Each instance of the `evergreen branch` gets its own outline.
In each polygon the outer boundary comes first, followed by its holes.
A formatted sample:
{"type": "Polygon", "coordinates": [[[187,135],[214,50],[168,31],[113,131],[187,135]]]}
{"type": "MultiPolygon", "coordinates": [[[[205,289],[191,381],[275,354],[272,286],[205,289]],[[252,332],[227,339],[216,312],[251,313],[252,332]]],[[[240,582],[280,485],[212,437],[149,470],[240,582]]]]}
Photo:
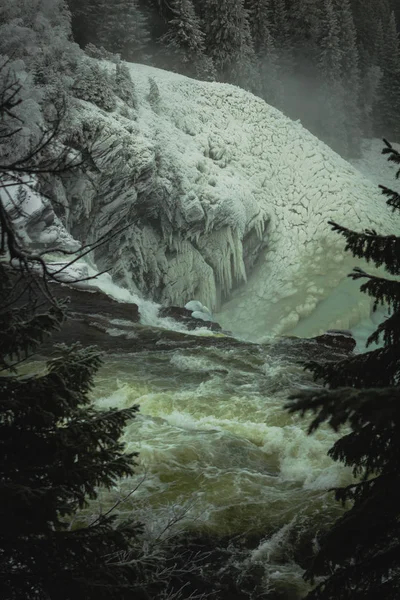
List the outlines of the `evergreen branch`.
{"type": "Polygon", "coordinates": [[[389,387],[385,388],[364,388],[360,389],[349,387],[343,387],[334,390],[323,388],[301,390],[291,395],[285,407],[290,413],[298,412],[302,417],[309,411],[316,415],[308,427],[308,433],[314,433],[325,421],[335,432],[345,425],[349,425],[353,431],[360,430],[365,426],[372,422],[383,428],[388,419],[389,414],[397,420],[396,413],[400,400],[400,388],[389,387]]]}
{"type": "Polygon", "coordinates": [[[373,343],[379,343],[379,339],[382,334],[385,347],[389,348],[394,346],[398,346],[400,342],[400,311],[397,311],[393,314],[377,327],[377,328],[369,337],[367,341],[367,347],[373,343]]]}
{"type": "MultiPolygon", "coordinates": [[[[396,210],[400,210],[400,194],[397,192],[383,185],[378,185],[381,190],[383,195],[388,196],[390,200],[387,200],[387,205],[391,207],[392,207],[393,212],[396,210]]],[[[400,169],[399,172],[400,174],[400,169]]]]}
{"type": "Polygon", "coordinates": [[[336,231],[344,237],[346,241],[345,251],[350,250],[353,255],[359,258],[363,258],[368,262],[372,261],[377,268],[384,265],[388,272],[394,275],[400,274],[400,239],[394,235],[384,236],[379,236],[375,230],[366,230],[362,233],[355,232],[330,220],[329,223],[334,231],[336,231]]]}
{"type": "MultiPolygon", "coordinates": [[[[388,160],[397,164],[400,164],[400,152],[394,148],[393,148],[392,144],[385,139],[383,139],[384,142],[386,146],[387,147],[382,150],[382,154],[386,155],[390,155],[389,156],[388,160]]],[[[396,173],[396,178],[400,178],[400,168],[396,173]]]]}
{"type": "Polygon", "coordinates": [[[321,380],[329,384],[330,388],[335,389],[341,387],[353,387],[357,388],[374,387],[385,387],[389,385],[397,385],[397,380],[400,374],[400,346],[395,345],[389,349],[385,348],[379,348],[364,354],[357,354],[339,361],[323,363],[312,361],[306,364],[305,368],[313,373],[314,380],[321,380]]]}
{"type": "Polygon", "coordinates": [[[392,311],[396,311],[400,309],[400,282],[396,280],[389,280],[385,278],[371,275],[357,267],[347,276],[355,280],[365,278],[370,280],[360,286],[360,291],[373,298],[374,298],[373,311],[376,311],[379,305],[383,306],[386,304],[392,311]]]}

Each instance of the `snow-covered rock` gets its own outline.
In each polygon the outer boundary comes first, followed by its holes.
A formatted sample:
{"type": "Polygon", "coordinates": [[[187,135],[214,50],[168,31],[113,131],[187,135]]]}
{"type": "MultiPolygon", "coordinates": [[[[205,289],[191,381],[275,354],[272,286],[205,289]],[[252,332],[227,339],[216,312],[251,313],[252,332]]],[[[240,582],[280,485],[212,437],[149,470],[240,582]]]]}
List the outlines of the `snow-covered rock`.
{"type": "Polygon", "coordinates": [[[193,317],[191,318],[199,319],[199,320],[212,322],[213,320],[212,316],[202,311],[193,311],[191,316],[193,317]]]}
{"type": "MultiPolygon", "coordinates": [[[[359,261],[343,254],[344,242],[326,223],[331,219],[355,229],[370,227],[385,233],[398,232],[400,220],[387,209],[376,185],[301,126],[253,95],[231,85],[195,81],[180,75],[132,63],[129,68],[134,83],[138,109],[131,109],[118,100],[116,109],[108,114],[89,102],[77,101],[75,120],[70,123],[70,138],[83,147],[91,141],[93,154],[101,152],[90,178],[63,182],[70,205],[68,216],[70,231],[81,239],[94,240],[106,234],[115,234],[95,255],[99,269],[110,268],[117,282],[158,302],[183,306],[192,297],[210,307],[223,327],[256,339],[273,333],[292,332],[298,335],[313,335],[330,328],[347,328],[370,311],[369,300],[359,294],[358,285],[345,276],[359,261]],[[157,107],[149,97],[150,82],[158,87],[157,107]],[[115,235],[127,223],[129,228],[115,235]]],[[[116,66],[109,63],[110,74],[116,66]]]]}
{"type": "Polygon", "coordinates": [[[4,185],[0,187],[0,199],[10,218],[17,234],[26,246],[32,249],[39,250],[54,248],[74,252],[80,248],[81,244],[70,235],[54,212],[50,201],[36,190],[37,182],[33,176],[20,176],[15,179],[4,180],[4,185]]]}
{"type": "Polygon", "coordinates": [[[192,312],[197,311],[203,312],[204,307],[203,307],[202,303],[196,300],[191,300],[185,304],[184,308],[192,312]]]}

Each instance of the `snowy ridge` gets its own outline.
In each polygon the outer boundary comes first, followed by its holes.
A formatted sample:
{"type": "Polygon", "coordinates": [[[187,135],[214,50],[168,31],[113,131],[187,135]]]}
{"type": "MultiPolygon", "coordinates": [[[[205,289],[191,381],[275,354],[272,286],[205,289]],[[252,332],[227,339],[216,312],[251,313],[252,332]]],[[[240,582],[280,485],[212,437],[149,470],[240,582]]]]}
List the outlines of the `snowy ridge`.
{"type": "Polygon", "coordinates": [[[349,327],[369,313],[369,301],[359,295],[356,285],[346,280],[346,275],[358,261],[343,255],[344,241],[326,225],[330,218],[353,229],[372,227],[385,234],[397,231],[400,223],[380,200],[377,186],[297,123],[290,120],[262,100],[239,88],[225,84],[199,82],[180,75],[132,63],[129,67],[139,108],[130,112],[121,100],[113,113],[106,113],[90,103],[80,102],[72,128],[78,131],[103,124],[103,140],[110,150],[97,176],[97,188],[91,190],[87,181],[75,182],[85,193],[85,203],[71,215],[71,230],[93,239],[130,221],[132,227],[103,247],[96,256],[100,268],[109,267],[117,282],[158,302],[182,305],[194,297],[220,313],[215,317],[226,328],[257,339],[266,335],[285,332],[313,335],[331,327],[349,327]],[[126,183],[117,193],[107,195],[105,181],[117,176],[126,183]],[[323,308],[333,293],[340,304],[332,317],[332,301],[323,308]],[[308,318],[319,307],[319,319],[313,324],[308,318]],[[151,81],[158,89],[157,98],[151,97],[151,81]]]}

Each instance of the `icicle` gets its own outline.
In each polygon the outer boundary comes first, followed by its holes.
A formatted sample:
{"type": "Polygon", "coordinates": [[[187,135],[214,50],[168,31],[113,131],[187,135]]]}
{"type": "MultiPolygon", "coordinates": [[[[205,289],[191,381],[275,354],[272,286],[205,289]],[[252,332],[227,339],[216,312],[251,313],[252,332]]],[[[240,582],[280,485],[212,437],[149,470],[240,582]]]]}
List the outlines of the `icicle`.
{"type": "Polygon", "coordinates": [[[234,276],[237,282],[242,280],[245,282],[247,281],[247,277],[243,257],[243,247],[242,240],[237,229],[234,230],[234,235],[231,234],[231,241],[233,253],[234,261],[233,259],[234,272],[234,276]]]}

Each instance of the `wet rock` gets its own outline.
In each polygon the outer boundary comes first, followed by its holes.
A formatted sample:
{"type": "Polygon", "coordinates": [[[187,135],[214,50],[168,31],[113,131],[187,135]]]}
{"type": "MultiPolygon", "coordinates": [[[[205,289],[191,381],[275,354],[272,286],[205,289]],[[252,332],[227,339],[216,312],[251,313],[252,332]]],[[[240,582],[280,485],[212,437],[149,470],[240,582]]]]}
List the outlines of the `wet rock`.
{"type": "Polygon", "coordinates": [[[113,353],[118,352],[132,352],[137,337],[134,329],[140,318],[138,306],[133,303],[120,302],[99,290],[82,289],[67,285],[52,284],[50,289],[54,297],[61,299],[69,297],[69,302],[67,308],[67,317],[60,331],[54,332],[49,340],[44,343],[41,350],[46,351],[50,346],[56,343],[62,343],[71,344],[78,341],[84,345],[97,345],[101,350],[113,353]]]}
{"type": "Polygon", "coordinates": [[[187,319],[191,318],[192,311],[182,307],[170,306],[168,307],[162,307],[159,311],[159,317],[164,318],[171,318],[181,322],[187,319]]]}
{"type": "Polygon", "coordinates": [[[353,352],[356,346],[356,341],[353,336],[351,332],[346,330],[329,330],[324,334],[313,338],[317,343],[334,348],[338,349],[346,353],[350,353],[353,352]]]}
{"type": "MultiPolygon", "coordinates": [[[[111,352],[128,352],[135,351],[133,347],[137,336],[134,328],[138,326],[140,318],[138,306],[134,303],[120,302],[98,289],[94,288],[80,288],[69,285],[48,281],[48,285],[51,295],[55,298],[61,300],[68,299],[66,310],[67,317],[59,331],[54,331],[51,336],[45,338],[40,348],[40,352],[45,354],[53,348],[54,344],[61,343],[72,344],[78,342],[84,345],[97,345],[101,350],[111,352]]],[[[11,277],[15,279],[17,305],[22,305],[30,302],[25,279],[19,278],[16,271],[11,273],[11,277]]],[[[50,305],[47,297],[43,296],[40,300],[42,309],[46,310],[50,305]]]]}
{"type": "Polygon", "coordinates": [[[84,289],[62,284],[51,284],[51,291],[54,297],[59,298],[64,298],[69,297],[69,302],[67,311],[70,316],[96,315],[125,320],[133,322],[139,322],[140,318],[139,309],[135,303],[120,302],[101,291],[96,289],[84,289]]]}
{"type": "Polygon", "coordinates": [[[301,338],[294,336],[283,337],[275,342],[276,353],[284,355],[291,359],[296,359],[302,362],[307,362],[308,360],[325,361],[336,361],[341,360],[352,354],[356,346],[356,341],[350,332],[346,330],[328,330],[326,333],[312,338],[301,338]]]}
{"type": "Polygon", "coordinates": [[[213,321],[207,321],[193,317],[193,311],[189,309],[181,307],[172,306],[168,307],[162,307],[159,312],[159,316],[163,318],[167,317],[175,320],[184,324],[189,330],[193,330],[197,328],[206,328],[212,331],[221,331],[221,326],[217,323],[213,321]]]}

